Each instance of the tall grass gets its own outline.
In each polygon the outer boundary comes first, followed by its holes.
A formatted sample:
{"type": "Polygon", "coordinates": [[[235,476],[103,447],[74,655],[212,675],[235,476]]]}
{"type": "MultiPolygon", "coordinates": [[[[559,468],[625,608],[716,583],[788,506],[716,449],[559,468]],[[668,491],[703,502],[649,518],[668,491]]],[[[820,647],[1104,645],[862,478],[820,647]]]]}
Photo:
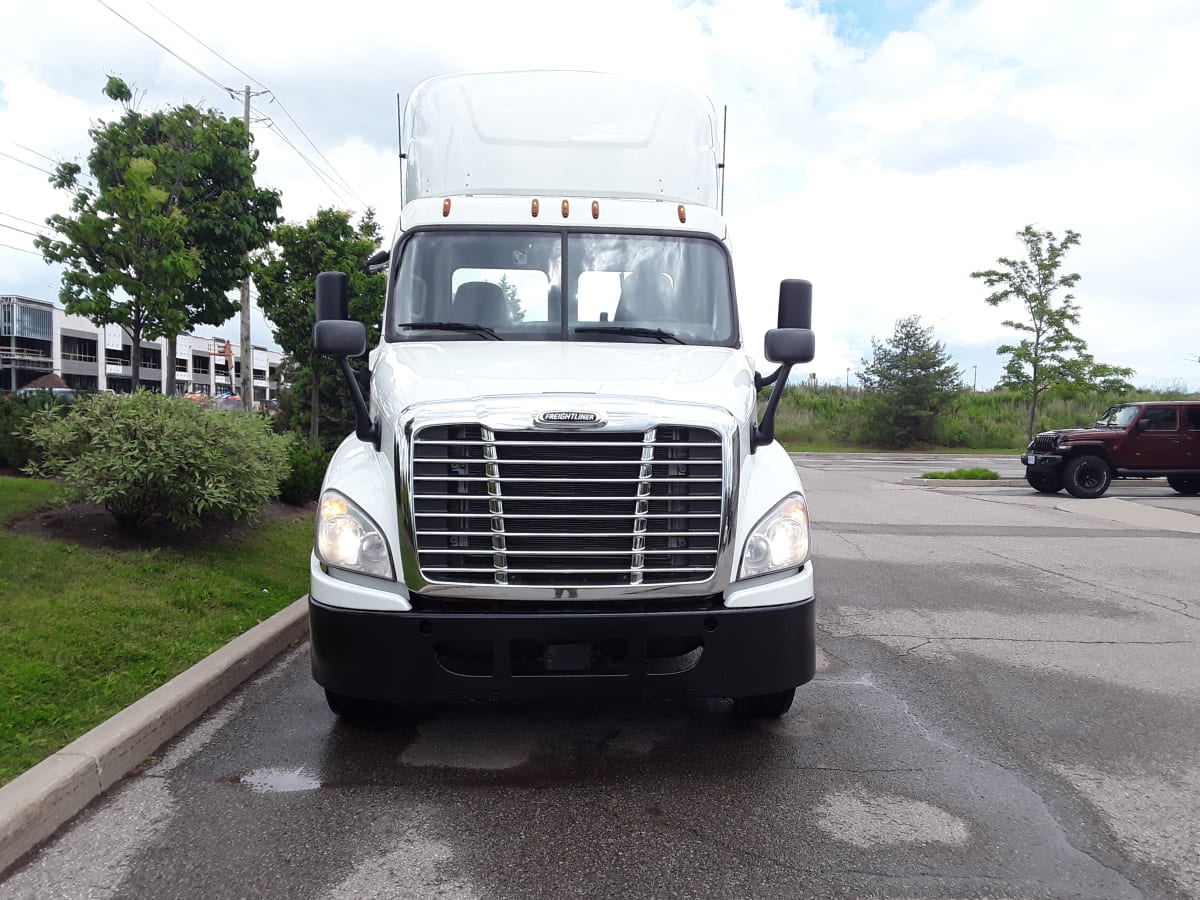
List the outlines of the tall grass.
{"type": "MultiPolygon", "coordinates": [[[[866,415],[861,390],[833,385],[787,387],[779,405],[776,422],[776,437],[791,449],[846,449],[868,446],[862,439],[866,415]]],[[[935,425],[936,446],[963,450],[1022,450],[1027,444],[1028,400],[1023,395],[999,390],[976,392],[968,390],[957,393],[935,425]]],[[[1035,431],[1089,425],[1111,404],[1136,400],[1200,399],[1200,394],[1188,394],[1178,390],[1141,389],[1126,395],[1053,391],[1043,394],[1039,401],[1035,431]]]]}

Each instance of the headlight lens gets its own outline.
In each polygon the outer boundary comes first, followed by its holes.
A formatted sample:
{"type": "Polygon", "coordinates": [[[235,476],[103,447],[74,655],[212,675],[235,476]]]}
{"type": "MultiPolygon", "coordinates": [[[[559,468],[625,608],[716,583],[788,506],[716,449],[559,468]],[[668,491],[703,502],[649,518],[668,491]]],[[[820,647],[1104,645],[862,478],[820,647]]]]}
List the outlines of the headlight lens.
{"type": "Polygon", "coordinates": [[[318,510],[315,548],[318,559],[330,566],[383,578],[394,580],[394,572],[387,543],[378,525],[359,507],[339,492],[327,490],[322,495],[318,510]]]}
{"type": "Polygon", "coordinates": [[[749,578],[779,570],[798,567],[808,560],[810,552],[810,529],[808,512],[805,500],[801,494],[791,494],[775,506],[756,525],[746,541],[739,573],[739,579],[749,578]]]}

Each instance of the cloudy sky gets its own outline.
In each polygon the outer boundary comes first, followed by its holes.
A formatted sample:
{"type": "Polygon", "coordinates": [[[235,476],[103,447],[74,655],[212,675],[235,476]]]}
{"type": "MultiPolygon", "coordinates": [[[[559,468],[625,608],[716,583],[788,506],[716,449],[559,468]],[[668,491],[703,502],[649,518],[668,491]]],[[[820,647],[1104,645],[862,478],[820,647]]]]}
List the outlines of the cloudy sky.
{"type": "MultiPolygon", "coordinates": [[[[1083,313],[1079,330],[1097,360],[1134,367],[1138,386],[1200,388],[1200,5],[1192,0],[976,0],[696,0],[370,2],[281,6],[262,2],[151,0],[3,0],[0,32],[0,291],[56,300],[59,274],[31,251],[35,225],[67,205],[40,170],[86,154],[88,125],[120,113],[99,93],[107,75],[118,74],[144,92],[143,109],[194,101],[240,116],[242,86],[252,86],[260,183],[282,191],[285,217],[300,222],[324,205],[355,210],[374,205],[388,233],[399,214],[395,100],[428,75],[456,71],[540,68],[594,69],[639,74],[691,84],[728,110],[726,219],[730,222],[745,340],[755,353],[773,320],[780,278],[803,277],[814,282],[818,358],[810,367],[822,381],[844,381],[902,316],[918,315],[950,349],[969,383],[990,387],[1002,370],[994,349],[1012,334],[1000,324],[1021,310],[987,307],[985,287],[968,274],[1022,250],[1014,235],[1026,225],[1083,236],[1065,266],[1083,276],[1075,295],[1083,313]]],[[[273,345],[268,328],[257,316],[254,341],[273,345]]]]}

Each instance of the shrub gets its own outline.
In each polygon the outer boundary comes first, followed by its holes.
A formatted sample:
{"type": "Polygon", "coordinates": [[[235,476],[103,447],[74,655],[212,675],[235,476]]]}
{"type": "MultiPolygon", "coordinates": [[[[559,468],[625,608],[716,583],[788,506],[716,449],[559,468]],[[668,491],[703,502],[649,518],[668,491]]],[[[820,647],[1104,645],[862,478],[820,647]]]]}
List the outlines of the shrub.
{"type": "Polygon", "coordinates": [[[290,472],[280,485],[279,496],[283,502],[295,505],[317,500],[331,454],[321,449],[310,449],[305,447],[297,440],[293,444],[290,456],[290,472]]]}
{"type": "Polygon", "coordinates": [[[998,472],[982,467],[974,468],[962,468],[950,471],[932,472],[926,472],[920,477],[928,479],[961,480],[994,480],[999,478],[998,472]]]}
{"type": "Polygon", "coordinates": [[[32,415],[27,435],[40,457],[25,468],[31,474],[60,478],[81,497],[104,506],[125,530],[137,530],[151,524],[169,523],[179,528],[195,527],[205,520],[249,518],[278,492],[279,483],[287,473],[288,439],[271,433],[268,422],[260,417],[206,410],[184,398],[141,392],[131,395],[100,394],[77,401],[65,416],[59,417],[46,409],[32,415]]]}
{"type": "Polygon", "coordinates": [[[0,397],[0,465],[22,470],[32,461],[34,449],[26,434],[31,415],[38,409],[53,409],[58,416],[64,414],[69,405],[56,399],[48,392],[40,392],[24,396],[15,395],[0,397]]]}

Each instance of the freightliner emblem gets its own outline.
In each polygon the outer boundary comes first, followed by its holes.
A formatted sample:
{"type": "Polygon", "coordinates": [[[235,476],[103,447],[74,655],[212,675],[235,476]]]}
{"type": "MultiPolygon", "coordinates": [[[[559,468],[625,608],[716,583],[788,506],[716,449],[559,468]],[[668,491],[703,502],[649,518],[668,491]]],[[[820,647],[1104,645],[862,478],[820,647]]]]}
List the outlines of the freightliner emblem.
{"type": "Polygon", "coordinates": [[[600,427],[606,423],[599,413],[592,411],[570,410],[556,410],[541,413],[535,416],[534,424],[541,427],[565,429],[579,429],[600,427]]]}

